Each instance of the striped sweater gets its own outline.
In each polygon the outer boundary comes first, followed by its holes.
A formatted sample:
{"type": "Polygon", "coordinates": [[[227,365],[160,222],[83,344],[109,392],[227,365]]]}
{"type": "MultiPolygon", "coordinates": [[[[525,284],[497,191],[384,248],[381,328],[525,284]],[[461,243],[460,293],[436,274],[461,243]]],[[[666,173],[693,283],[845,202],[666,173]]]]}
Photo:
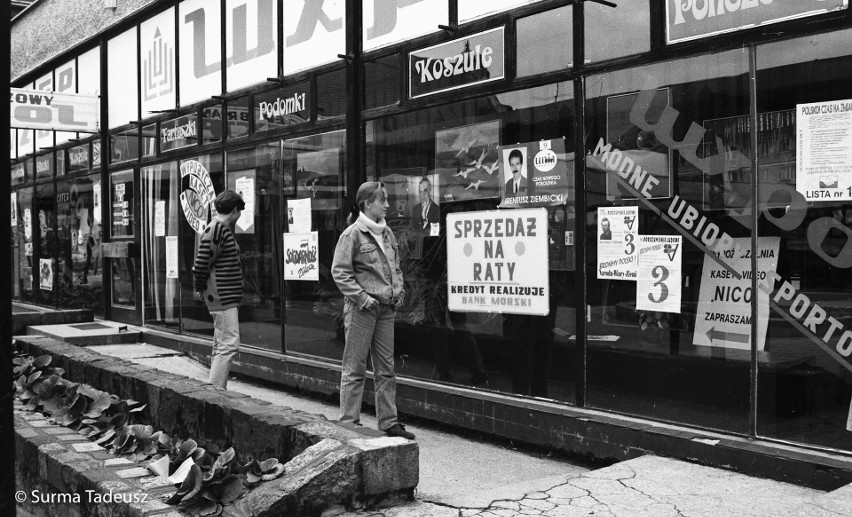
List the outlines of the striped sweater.
{"type": "Polygon", "coordinates": [[[228,226],[215,218],[204,230],[193,269],[193,279],[195,292],[200,292],[209,310],[223,310],[239,306],[242,299],[242,276],[239,258],[239,249],[233,233],[228,226]]]}

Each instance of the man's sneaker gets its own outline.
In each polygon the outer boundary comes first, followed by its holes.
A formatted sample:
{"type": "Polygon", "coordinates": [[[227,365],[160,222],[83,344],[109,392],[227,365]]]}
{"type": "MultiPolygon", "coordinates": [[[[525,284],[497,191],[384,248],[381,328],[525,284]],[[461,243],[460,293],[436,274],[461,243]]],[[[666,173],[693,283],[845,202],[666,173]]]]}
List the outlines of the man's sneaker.
{"type": "Polygon", "coordinates": [[[415,440],[415,435],[410,432],[406,431],[404,425],[397,423],[384,431],[386,435],[393,437],[402,437],[411,440],[415,440]]]}

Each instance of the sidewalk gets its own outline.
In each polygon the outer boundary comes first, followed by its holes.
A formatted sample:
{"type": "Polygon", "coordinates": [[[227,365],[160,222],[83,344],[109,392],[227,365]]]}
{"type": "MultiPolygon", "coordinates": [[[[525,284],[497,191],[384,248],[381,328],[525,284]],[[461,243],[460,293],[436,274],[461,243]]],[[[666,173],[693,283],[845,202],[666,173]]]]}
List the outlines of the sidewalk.
{"type": "MultiPolygon", "coordinates": [[[[406,424],[416,436],[420,447],[420,480],[415,502],[399,507],[357,512],[345,515],[397,517],[426,517],[459,516],[506,517],[516,515],[624,517],[822,516],[852,515],[852,489],[845,487],[829,494],[815,490],[662,457],[646,456],[593,471],[587,466],[526,453],[423,426],[406,424]]],[[[207,376],[207,367],[175,351],[146,344],[91,346],[92,350],[133,361],[141,365],[204,380],[207,376]]],[[[228,389],[277,404],[335,419],[339,410],[336,405],[240,380],[230,380],[228,389]]],[[[376,427],[375,417],[365,414],[361,419],[364,426],[376,427]]]]}

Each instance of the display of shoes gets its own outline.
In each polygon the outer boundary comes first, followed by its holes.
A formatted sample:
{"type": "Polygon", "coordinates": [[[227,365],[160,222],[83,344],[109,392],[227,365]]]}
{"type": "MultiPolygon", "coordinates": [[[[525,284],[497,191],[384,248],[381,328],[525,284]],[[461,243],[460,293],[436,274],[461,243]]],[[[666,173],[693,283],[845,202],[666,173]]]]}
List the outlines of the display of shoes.
{"type": "Polygon", "coordinates": [[[415,440],[415,435],[410,432],[406,431],[405,426],[399,423],[397,423],[392,426],[384,431],[387,436],[396,437],[402,437],[411,440],[415,440]]]}

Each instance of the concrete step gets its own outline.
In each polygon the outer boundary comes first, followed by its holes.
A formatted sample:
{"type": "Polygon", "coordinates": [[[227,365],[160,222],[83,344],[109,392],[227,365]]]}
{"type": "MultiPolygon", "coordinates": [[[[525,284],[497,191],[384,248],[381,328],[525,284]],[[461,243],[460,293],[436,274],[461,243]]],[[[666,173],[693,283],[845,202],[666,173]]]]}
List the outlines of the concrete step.
{"type": "Polygon", "coordinates": [[[42,335],[80,346],[115,344],[136,344],[141,338],[142,334],[141,329],[127,324],[104,320],[94,322],[65,324],[27,326],[27,335],[42,335]]]}
{"type": "Polygon", "coordinates": [[[824,516],[848,516],[852,515],[852,483],[833,491],[816,496],[810,500],[795,508],[789,515],[799,517],[824,516]]]}

